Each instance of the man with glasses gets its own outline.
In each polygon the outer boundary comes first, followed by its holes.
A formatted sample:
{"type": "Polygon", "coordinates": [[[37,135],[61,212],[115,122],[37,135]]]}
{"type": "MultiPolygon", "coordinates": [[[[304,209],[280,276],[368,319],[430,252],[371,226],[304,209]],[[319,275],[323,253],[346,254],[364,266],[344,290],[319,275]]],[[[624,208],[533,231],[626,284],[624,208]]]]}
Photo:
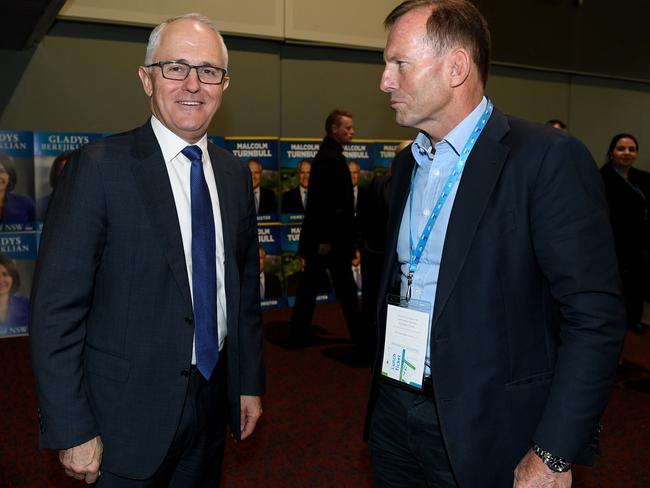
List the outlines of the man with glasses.
{"type": "Polygon", "coordinates": [[[264,390],[259,303],[259,261],[254,200],[249,169],[233,155],[207,142],[206,132],[229,83],[227,49],[213,22],[199,14],[189,14],[167,20],[153,30],[139,75],[150,102],[151,118],[142,127],[87,145],[71,156],[53,195],[44,227],[34,286],[30,329],[33,361],[39,396],[40,446],[58,450],[67,475],[103,487],[213,487],[218,485],[227,422],[236,441],[250,436],[262,411],[260,397],[264,390]]]}

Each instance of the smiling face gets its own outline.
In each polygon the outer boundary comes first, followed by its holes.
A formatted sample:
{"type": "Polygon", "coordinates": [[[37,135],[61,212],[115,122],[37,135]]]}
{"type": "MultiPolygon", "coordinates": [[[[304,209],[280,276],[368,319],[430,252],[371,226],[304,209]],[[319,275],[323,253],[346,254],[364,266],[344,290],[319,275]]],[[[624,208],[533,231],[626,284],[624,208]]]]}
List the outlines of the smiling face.
{"type": "Polygon", "coordinates": [[[13,279],[11,275],[5,266],[0,265],[0,296],[2,296],[10,294],[13,283],[13,279]]]}
{"type": "MultiPolygon", "coordinates": [[[[227,75],[219,86],[201,83],[195,69],[190,70],[188,77],[182,81],[171,80],[163,78],[160,67],[145,68],[140,66],[139,74],[145,92],[150,98],[151,113],[169,129],[188,143],[195,143],[206,133],[211,120],[221,104],[222,96],[229,83],[227,75]]],[[[181,19],[170,23],[163,30],[158,48],[154,51],[152,62],[180,61],[193,65],[209,65],[217,67],[225,67],[225,56],[215,32],[205,25],[195,20],[181,19]]]]}
{"type": "Polygon", "coordinates": [[[611,152],[611,162],[622,169],[628,169],[635,163],[637,156],[637,145],[633,139],[626,137],[621,137],[616,143],[611,152]]]}
{"type": "Polygon", "coordinates": [[[453,61],[448,53],[436,54],[433,47],[427,40],[427,30],[426,23],[430,13],[429,8],[417,8],[401,16],[391,28],[384,53],[385,66],[380,83],[380,89],[390,95],[390,106],[395,111],[397,123],[401,126],[412,127],[432,133],[431,127],[446,119],[447,110],[452,100],[452,89],[453,83],[451,78],[453,61]]]}

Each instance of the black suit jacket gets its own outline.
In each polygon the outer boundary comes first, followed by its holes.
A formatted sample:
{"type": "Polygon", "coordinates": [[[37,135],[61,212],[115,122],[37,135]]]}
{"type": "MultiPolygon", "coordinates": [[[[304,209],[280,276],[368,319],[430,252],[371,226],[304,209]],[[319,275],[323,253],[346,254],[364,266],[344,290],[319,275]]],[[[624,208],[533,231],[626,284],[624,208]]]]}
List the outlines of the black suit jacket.
{"type": "Polygon", "coordinates": [[[303,206],[300,191],[300,187],[296,187],[289,190],[282,195],[281,210],[282,213],[293,214],[302,214],[305,210],[303,206]]]}
{"type": "MultiPolygon", "coordinates": [[[[461,487],[493,487],[512,486],[514,468],[534,442],[567,461],[585,461],[600,418],[610,394],[625,330],[618,274],[602,185],[593,159],[580,142],[564,133],[506,116],[495,110],[466,163],[453,206],[444,244],[431,327],[431,369],[441,428],[455,474],[461,487]]],[[[401,151],[394,165],[388,224],[388,239],[379,296],[379,354],[375,363],[368,422],[376,399],[385,335],[386,294],[399,279],[396,251],[398,233],[409,190],[414,161],[411,151],[401,151]]]]}
{"type": "Polygon", "coordinates": [[[351,176],[343,152],[342,146],[329,137],[325,137],[318,152],[312,162],[309,183],[309,191],[306,209],[299,242],[298,252],[301,256],[311,257],[316,255],[320,244],[326,243],[332,246],[331,253],[333,257],[345,260],[354,258],[354,243],[355,239],[354,224],[354,203],[351,176]]]}
{"type": "MultiPolygon", "coordinates": [[[[72,156],[57,185],[43,230],[32,293],[30,330],[33,364],[39,396],[40,446],[55,449],[74,447],[100,434],[104,445],[103,465],[108,470],[127,477],[147,478],[160,464],[174,435],[184,403],[192,354],[193,311],[181,235],[172,190],[160,148],[148,121],[143,127],[86,145],[72,156]]],[[[225,281],[227,304],[227,367],[229,423],[235,436],[240,434],[240,394],[261,395],[264,390],[259,303],[259,260],[255,212],[249,169],[230,153],[209,143],[220,203],[225,252],[225,281]]]]}
{"type": "Polygon", "coordinates": [[[275,193],[272,189],[260,187],[260,200],[259,205],[258,214],[262,215],[265,214],[272,214],[277,213],[277,203],[275,193]]]}

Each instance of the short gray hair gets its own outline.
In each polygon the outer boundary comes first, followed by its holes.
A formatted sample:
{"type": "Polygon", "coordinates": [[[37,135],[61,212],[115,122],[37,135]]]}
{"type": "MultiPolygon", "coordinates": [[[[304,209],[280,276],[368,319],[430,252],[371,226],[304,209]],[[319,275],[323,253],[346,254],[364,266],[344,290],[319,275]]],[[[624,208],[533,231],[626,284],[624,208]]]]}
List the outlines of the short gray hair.
{"type": "Polygon", "coordinates": [[[149,37],[145,58],[144,62],[145,66],[153,63],[153,56],[160,43],[160,39],[163,31],[166,26],[173,22],[186,19],[198,21],[211,29],[216,34],[224,55],[224,69],[228,70],[228,52],[224,40],[214,22],[204,15],[197,13],[188,13],[182,15],[173,17],[166,20],[154,28],[149,37]]]}

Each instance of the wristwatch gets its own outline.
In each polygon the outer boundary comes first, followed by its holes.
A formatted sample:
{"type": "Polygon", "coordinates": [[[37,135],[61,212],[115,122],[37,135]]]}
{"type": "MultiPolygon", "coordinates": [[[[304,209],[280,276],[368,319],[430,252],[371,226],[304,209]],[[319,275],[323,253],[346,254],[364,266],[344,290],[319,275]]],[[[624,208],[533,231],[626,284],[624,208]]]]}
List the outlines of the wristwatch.
{"type": "Polygon", "coordinates": [[[560,458],[552,454],[548,451],[536,444],[533,444],[532,449],[535,454],[541,459],[548,468],[555,472],[566,472],[570,470],[572,465],[571,463],[560,458]]]}

